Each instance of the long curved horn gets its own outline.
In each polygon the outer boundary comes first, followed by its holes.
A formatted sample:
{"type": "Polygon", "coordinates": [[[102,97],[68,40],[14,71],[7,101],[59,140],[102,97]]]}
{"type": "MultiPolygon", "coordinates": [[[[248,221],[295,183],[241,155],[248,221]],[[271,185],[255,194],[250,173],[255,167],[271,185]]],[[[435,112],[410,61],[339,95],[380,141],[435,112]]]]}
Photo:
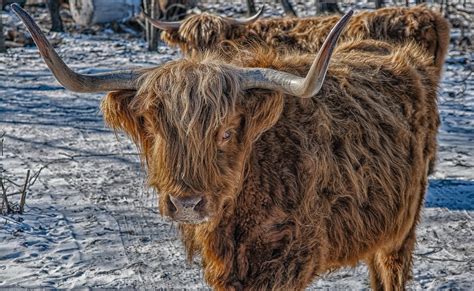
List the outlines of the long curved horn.
{"type": "Polygon", "coordinates": [[[166,31],[174,30],[178,30],[183,21],[163,21],[156,19],[153,18],[148,14],[144,12],[142,12],[143,16],[155,27],[162,30],[168,30],[166,31]]]}
{"type": "Polygon", "coordinates": [[[233,26],[239,26],[246,25],[250,24],[254,22],[263,14],[265,6],[263,5],[259,11],[254,15],[250,17],[243,19],[236,19],[224,17],[223,18],[227,23],[233,26]]]}
{"type": "MultiPolygon", "coordinates": [[[[184,21],[163,21],[156,19],[152,18],[148,13],[142,12],[143,16],[155,27],[159,29],[169,31],[174,30],[178,30],[183,22],[184,21]]],[[[255,15],[245,19],[231,19],[233,18],[222,17],[224,21],[233,26],[246,25],[255,22],[263,13],[265,5],[255,14],[255,15]]]]}
{"type": "Polygon", "coordinates": [[[78,74],[73,71],[64,63],[30,15],[18,5],[14,3],[10,7],[26,26],[38,48],[41,55],[45,62],[56,78],[66,89],[76,92],[105,92],[119,90],[136,90],[138,87],[138,79],[142,73],[134,70],[110,72],[101,74],[89,75],[78,74]]]}
{"type": "Polygon", "coordinates": [[[244,89],[258,88],[274,90],[303,98],[309,98],[317,94],[321,88],[325,78],[331,56],[340,34],[348,23],[353,13],[352,9],[341,18],[333,28],[324,42],[310,69],[305,78],[300,77],[292,74],[271,69],[256,68],[248,69],[238,69],[242,77],[244,89]]]}

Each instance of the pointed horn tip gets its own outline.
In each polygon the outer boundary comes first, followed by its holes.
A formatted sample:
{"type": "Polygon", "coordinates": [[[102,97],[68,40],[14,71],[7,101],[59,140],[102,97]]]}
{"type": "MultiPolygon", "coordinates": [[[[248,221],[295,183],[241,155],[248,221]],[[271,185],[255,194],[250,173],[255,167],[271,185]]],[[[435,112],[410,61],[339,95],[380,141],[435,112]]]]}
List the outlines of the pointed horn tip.
{"type": "Polygon", "coordinates": [[[250,18],[255,18],[255,20],[261,17],[262,16],[265,9],[265,5],[264,3],[260,9],[259,9],[255,15],[250,18]]]}
{"type": "Polygon", "coordinates": [[[327,71],[331,55],[339,37],[342,31],[349,21],[354,12],[351,8],[337,23],[332,29],[324,42],[322,47],[312,64],[310,70],[304,78],[276,70],[265,68],[243,69],[244,79],[243,84],[244,89],[260,88],[279,91],[284,93],[302,98],[310,98],[316,95],[322,87],[327,71]]]}
{"type": "Polygon", "coordinates": [[[23,11],[24,11],[21,7],[21,6],[16,3],[14,3],[10,5],[11,10],[16,14],[17,14],[17,15],[23,11]]]}
{"type": "Polygon", "coordinates": [[[265,7],[263,4],[259,11],[252,16],[249,17],[245,19],[240,19],[240,20],[222,16],[222,17],[228,24],[237,26],[246,25],[250,24],[256,21],[260,18],[264,11],[265,7]]]}
{"type": "Polygon", "coordinates": [[[15,13],[18,18],[26,25],[27,28],[31,33],[30,28],[31,23],[33,23],[35,26],[36,24],[32,18],[28,13],[28,12],[24,10],[21,6],[16,3],[14,3],[10,5],[11,10],[15,13]]]}
{"type": "Polygon", "coordinates": [[[354,12],[354,11],[352,8],[350,9],[345,13],[343,17],[349,17],[353,16],[354,12]]]}

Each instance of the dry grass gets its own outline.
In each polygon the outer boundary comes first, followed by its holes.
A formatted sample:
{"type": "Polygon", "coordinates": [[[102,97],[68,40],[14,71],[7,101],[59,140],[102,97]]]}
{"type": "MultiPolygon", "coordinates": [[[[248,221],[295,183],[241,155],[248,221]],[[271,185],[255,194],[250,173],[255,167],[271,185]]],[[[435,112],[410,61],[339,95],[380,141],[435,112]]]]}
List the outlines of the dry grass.
{"type": "MultiPolygon", "coordinates": [[[[7,174],[7,171],[2,163],[0,166],[0,193],[2,201],[0,205],[0,214],[5,215],[18,213],[23,215],[25,207],[27,193],[29,192],[31,187],[35,184],[41,172],[46,166],[41,167],[39,170],[32,174],[30,169],[27,169],[25,178],[21,184],[14,181],[19,179],[14,179],[7,174]],[[12,199],[19,199],[19,202],[13,202],[12,199]]],[[[5,138],[4,139],[5,133],[3,132],[0,136],[0,156],[4,157],[3,156],[3,149],[5,138]]]]}

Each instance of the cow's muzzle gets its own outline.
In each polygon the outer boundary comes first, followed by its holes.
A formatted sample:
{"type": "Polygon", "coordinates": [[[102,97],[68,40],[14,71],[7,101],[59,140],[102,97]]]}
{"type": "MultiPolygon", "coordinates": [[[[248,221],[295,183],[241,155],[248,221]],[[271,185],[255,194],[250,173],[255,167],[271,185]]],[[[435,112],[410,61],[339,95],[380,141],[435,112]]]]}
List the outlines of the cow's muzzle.
{"type": "Polygon", "coordinates": [[[168,213],[170,217],[174,220],[178,222],[187,223],[202,223],[207,221],[206,208],[206,198],[202,195],[198,195],[181,197],[169,195],[167,206],[168,213]]]}

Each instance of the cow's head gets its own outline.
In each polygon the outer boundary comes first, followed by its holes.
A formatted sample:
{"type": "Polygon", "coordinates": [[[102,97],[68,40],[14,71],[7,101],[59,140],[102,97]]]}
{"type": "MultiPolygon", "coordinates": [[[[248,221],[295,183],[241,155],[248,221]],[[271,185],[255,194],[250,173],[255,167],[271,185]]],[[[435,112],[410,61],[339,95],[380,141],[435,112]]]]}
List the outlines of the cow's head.
{"type": "Polygon", "coordinates": [[[102,104],[105,121],[112,127],[123,130],[134,140],[141,150],[148,169],[150,184],[160,192],[160,211],[178,222],[201,223],[223,215],[236,198],[243,179],[246,160],[254,141],[277,121],[282,110],[284,94],[304,98],[312,97],[319,91],[323,83],[332,51],[341,32],[351,16],[352,11],[345,15],[333,29],[315,59],[306,77],[301,77],[269,68],[245,68],[223,63],[218,58],[206,57],[176,60],[155,68],[137,71],[124,71],[88,76],[75,73],[64,64],[29,15],[15,4],[13,9],[27,25],[45,61],[60,83],[72,91],[85,92],[109,92],[102,104]]]}
{"type": "Polygon", "coordinates": [[[150,23],[163,31],[161,35],[162,39],[167,42],[168,45],[179,46],[181,50],[187,53],[192,52],[199,52],[210,48],[214,48],[222,41],[228,39],[232,39],[234,35],[240,28],[244,29],[245,26],[254,22],[263,14],[264,6],[254,16],[244,19],[234,19],[221,16],[213,15],[206,13],[192,15],[182,21],[168,22],[154,19],[145,14],[145,16],[150,23]]]}
{"type": "Polygon", "coordinates": [[[257,97],[250,92],[246,93],[242,85],[241,75],[237,73],[236,68],[223,65],[210,56],[202,59],[183,59],[167,63],[142,75],[139,91],[130,93],[124,91],[110,92],[101,104],[106,122],[113,127],[127,132],[141,148],[148,170],[149,182],[160,194],[160,213],[181,221],[200,222],[219,215],[235,197],[242,180],[245,158],[252,143],[258,135],[276,122],[282,109],[282,94],[268,91],[259,92],[257,97]]]}

